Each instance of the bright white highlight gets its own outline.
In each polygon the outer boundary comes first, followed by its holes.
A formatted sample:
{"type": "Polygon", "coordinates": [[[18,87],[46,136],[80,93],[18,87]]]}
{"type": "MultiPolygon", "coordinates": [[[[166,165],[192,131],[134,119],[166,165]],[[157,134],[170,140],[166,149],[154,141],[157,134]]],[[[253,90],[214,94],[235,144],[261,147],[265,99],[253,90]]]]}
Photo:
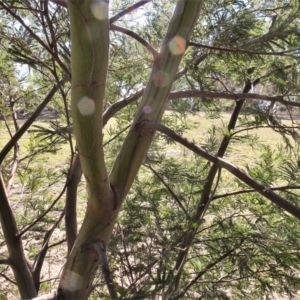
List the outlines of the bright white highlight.
{"type": "Polygon", "coordinates": [[[183,38],[177,35],[168,43],[169,51],[174,55],[180,55],[184,53],[186,49],[186,40],[183,38]]]}
{"type": "Polygon", "coordinates": [[[95,18],[99,20],[104,20],[108,19],[108,1],[102,0],[94,0],[91,5],[91,10],[95,18]]]}
{"type": "Polygon", "coordinates": [[[95,109],[95,102],[91,99],[85,96],[78,100],[77,105],[78,109],[83,116],[93,115],[92,114],[94,113],[95,109]]]}
{"type": "Polygon", "coordinates": [[[78,274],[74,272],[70,271],[66,271],[66,274],[62,280],[62,286],[72,291],[80,290],[83,284],[83,277],[78,274]]]}

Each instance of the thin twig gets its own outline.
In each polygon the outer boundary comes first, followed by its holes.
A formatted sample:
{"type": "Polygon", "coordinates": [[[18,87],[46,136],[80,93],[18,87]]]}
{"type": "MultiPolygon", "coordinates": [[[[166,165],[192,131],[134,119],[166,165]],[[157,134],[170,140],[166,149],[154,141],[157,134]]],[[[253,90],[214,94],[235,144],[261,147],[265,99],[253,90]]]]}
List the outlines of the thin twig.
{"type": "Polygon", "coordinates": [[[200,278],[207,272],[210,270],[219,263],[221,262],[228,257],[239,248],[244,241],[244,239],[242,239],[238,246],[234,248],[229,250],[225,253],[219,257],[214,261],[210,263],[197,274],[187,285],[179,295],[174,298],[174,300],[177,299],[184,299],[182,298],[192,285],[196,284],[199,279],[200,278]]]}
{"type": "Polygon", "coordinates": [[[33,279],[37,288],[37,290],[39,290],[40,280],[40,276],[45,257],[49,248],[49,241],[54,231],[57,227],[62,219],[64,215],[64,210],[60,215],[59,217],[50,229],[46,233],[44,239],[42,248],[38,255],[36,257],[35,261],[33,265],[33,269],[32,276],[33,274],[33,279]]]}
{"type": "Polygon", "coordinates": [[[210,46],[196,43],[192,42],[187,43],[189,44],[187,45],[192,46],[199,48],[204,48],[214,50],[222,51],[227,52],[240,53],[258,55],[265,55],[284,56],[293,56],[287,53],[289,53],[297,51],[299,51],[300,48],[299,47],[292,49],[283,51],[275,52],[267,52],[251,51],[243,49],[234,49],[218,47],[214,46],[210,46]]]}
{"type": "Polygon", "coordinates": [[[8,259],[0,259],[0,264],[9,265],[11,265],[11,261],[8,259]]]}
{"type": "Polygon", "coordinates": [[[110,27],[111,30],[120,32],[125,34],[133,38],[145,47],[153,56],[155,59],[158,55],[158,53],[152,45],[139,35],[133,31],[120,26],[119,26],[112,24],[110,27]]]}
{"type": "Polygon", "coordinates": [[[189,220],[191,219],[189,214],[183,205],[180,200],[170,187],[160,175],[153,169],[151,165],[146,165],[153,173],[161,182],[172,196],[182,210],[186,216],[187,220],[189,220]]]}
{"type": "Polygon", "coordinates": [[[153,0],[142,0],[128,7],[120,12],[114,16],[110,18],[110,24],[112,24],[127,14],[130,13],[140,7],[152,1],[153,0]]]}
{"type": "Polygon", "coordinates": [[[192,90],[187,90],[185,91],[175,91],[170,93],[169,98],[170,100],[182,98],[194,98],[199,97],[224,99],[228,99],[237,100],[242,99],[259,100],[263,100],[271,102],[276,102],[280,103],[284,105],[292,106],[296,107],[300,107],[300,103],[298,102],[294,102],[286,100],[284,100],[284,96],[271,96],[252,93],[238,93],[216,92],[212,91],[192,90]]]}
{"type": "Polygon", "coordinates": [[[110,119],[112,117],[119,111],[126,106],[131,103],[137,100],[143,95],[144,89],[144,87],[133,94],[118,101],[111,105],[103,114],[103,126],[105,126],[110,119]]]}
{"type": "Polygon", "coordinates": [[[68,182],[66,182],[63,188],[63,189],[56,199],[55,199],[45,212],[40,215],[37,219],[30,224],[18,234],[18,238],[25,234],[25,233],[37,223],[46,215],[50,212],[55,205],[60,199],[63,195],[66,189],[67,183],[68,182]]]}
{"type": "Polygon", "coordinates": [[[104,147],[114,140],[129,128],[130,128],[131,124],[130,124],[127,126],[119,132],[112,138],[103,144],[104,147]]]}
{"type": "MultiPolygon", "coordinates": [[[[127,245],[125,241],[124,231],[123,230],[119,224],[118,225],[120,232],[121,230],[122,243],[124,251],[124,253],[123,254],[127,263],[127,267],[129,270],[130,279],[129,280],[131,279],[131,283],[129,287],[128,286],[128,290],[133,289],[134,289],[135,293],[137,291],[136,284],[136,280],[134,280],[132,267],[129,259],[130,253],[128,253],[127,249],[127,245]]],[[[123,260],[120,254],[121,260],[121,261],[125,266],[124,258],[123,260]]]]}
{"type": "MultiPolygon", "coordinates": [[[[228,197],[236,195],[240,195],[241,194],[257,192],[256,190],[252,189],[246,189],[244,190],[236,191],[232,192],[224,193],[226,194],[221,194],[213,196],[212,200],[216,200],[221,198],[228,197]]],[[[291,189],[291,190],[295,189],[296,190],[300,189],[300,186],[282,186],[280,187],[270,187],[269,189],[273,191],[285,191],[291,189]]],[[[195,194],[197,194],[196,192],[195,194]]]]}
{"type": "Polygon", "coordinates": [[[45,50],[52,56],[56,57],[55,58],[57,62],[62,69],[65,72],[66,76],[67,74],[70,78],[71,76],[70,70],[62,63],[58,57],[59,56],[55,56],[51,48],[50,49],[41,38],[36,34],[33,31],[29,26],[27,26],[24,20],[12,10],[1,1],[0,0],[0,4],[3,8],[5,10],[16,20],[23,26],[33,39],[35,39],[43,48],[45,50]]]}
{"type": "Polygon", "coordinates": [[[49,1],[65,8],[67,8],[67,0],[51,0],[49,1]]]}

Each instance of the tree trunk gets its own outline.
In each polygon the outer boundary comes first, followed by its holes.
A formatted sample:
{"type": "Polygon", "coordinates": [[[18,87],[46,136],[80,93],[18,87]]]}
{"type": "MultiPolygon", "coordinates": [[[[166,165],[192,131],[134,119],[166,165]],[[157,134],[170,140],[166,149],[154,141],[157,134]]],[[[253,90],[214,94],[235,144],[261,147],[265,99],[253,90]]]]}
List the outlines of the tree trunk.
{"type": "Polygon", "coordinates": [[[88,202],[86,214],[83,224],[63,271],[58,292],[58,299],[87,299],[91,290],[92,284],[99,262],[99,256],[97,250],[97,242],[107,245],[123,201],[129,190],[137,174],[149,148],[154,134],[153,130],[145,132],[139,129],[138,124],[141,120],[160,121],[168,101],[168,96],[187,43],[198,17],[202,1],[180,0],[177,4],[159,55],[155,58],[151,75],[132,126],[120,152],[109,177],[106,170],[104,159],[102,130],[103,122],[102,113],[108,63],[109,39],[108,3],[104,1],[68,1],[68,7],[71,25],[72,57],[72,101],[71,105],[76,141],[83,173],[86,179],[88,192],[88,202]]]}

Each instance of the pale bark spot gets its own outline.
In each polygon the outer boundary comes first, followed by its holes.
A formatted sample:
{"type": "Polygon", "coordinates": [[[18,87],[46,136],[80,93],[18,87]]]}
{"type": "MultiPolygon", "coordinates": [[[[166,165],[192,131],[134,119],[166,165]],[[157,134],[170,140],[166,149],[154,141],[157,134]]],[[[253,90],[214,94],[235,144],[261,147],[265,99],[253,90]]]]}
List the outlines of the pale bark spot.
{"type": "Polygon", "coordinates": [[[172,54],[173,55],[181,55],[185,52],[186,48],[186,40],[183,38],[177,35],[175,36],[174,36],[172,40],[168,43],[169,50],[172,54]]]}
{"type": "Polygon", "coordinates": [[[86,116],[91,115],[94,113],[95,109],[95,103],[92,99],[85,96],[78,100],[77,105],[78,109],[82,115],[86,116]]]}

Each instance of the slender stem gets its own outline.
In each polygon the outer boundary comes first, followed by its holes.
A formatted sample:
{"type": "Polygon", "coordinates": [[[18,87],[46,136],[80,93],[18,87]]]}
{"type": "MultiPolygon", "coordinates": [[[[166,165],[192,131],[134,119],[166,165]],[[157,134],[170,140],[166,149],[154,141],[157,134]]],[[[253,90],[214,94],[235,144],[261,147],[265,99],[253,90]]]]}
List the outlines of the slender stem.
{"type": "Polygon", "coordinates": [[[110,106],[103,114],[103,126],[105,126],[112,116],[113,116],[119,111],[123,108],[127,106],[129,104],[137,100],[143,95],[144,89],[140,89],[132,95],[128,97],[121,99],[110,106]]]}
{"type": "Polygon", "coordinates": [[[159,174],[157,171],[155,171],[151,165],[146,165],[153,173],[161,182],[165,187],[168,191],[179,206],[184,213],[188,221],[189,220],[191,219],[188,212],[187,211],[184,206],[181,202],[179,198],[178,197],[171,188],[166,182],[159,174]]]}
{"type": "Polygon", "coordinates": [[[127,14],[132,12],[138,8],[152,1],[153,0],[142,0],[128,7],[120,12],[114,16],[110,18],[110,24],[114,23],[115,22],[127,14]]]}
{"type": "Polygon", "coordinates": [[[32,273],[34,282],[37,290],[39,290],[40,284],[40,276],[44,261],[48,251],[49,247],[49,242],[52,235],[54,231],[57,227],[62,219],[65,213],[64,214],[64,210],[60,215],[56,221],[52,226],[46,233],[44,238],[43,245],[41,250],[37,256],[33,265],[33,271],[32,273]]]}
{"type": "Polygon", "coordinates": [[[204,48],[208,49],[221,51],[226,52],[241,53],[245,54],[262,55],[281,56],[292,56],[288,53],[300,51],[299,50],[300,48],[299,47],[292,49],[283,51],[275,52],[267,52],[251,51],[244,49],[233,49],[220,47],[212,46],[205,45],[192,42],[189,42],[189,46],[193,46],[199,48],[204,48]]]}
{"type": "Polygon", "coordinates": [[[120,32],[125,34],[133,38],[145,47],[153,56],[155,58],[157,57],[158,53],[152,45],[139,35],[133,31],[113,24],[110,27],[111,30],[120,32]]]}
{"type": "Polygon", "coordinates": [[[58,196],[47,209],[45,212],[44,212],[35,220],[20,232],[17,236],[19,238],[23,235],[42,219],[42,218],[48,214],[59,200],[60,200],[64,193],[66,189],[66,185],[65,183],[64,187],[58,196]]]}
{"type": "MultiPolygon", "coordinates": [[[[246,189],[244,190],[236,191],[223,194],[221,194],[213,196],[212,200],[216,200],[221,198],[228,197],[232,196],[237,195],[248,193],[252,193],[257,191],[253,189],[246,189]]],[[[273,191],[286,191],[291,189],[291,190],[295,189],[296,190],[300,189],[300,186],[290,186],[286,185],[288,186],[274,187],[270,187],[269,189],[273,191]]]]}
{"type": "Polygon", "coordinates": [[[183,290],[183,291],[179,293],[180,294],[173,299],[175,300],[184,299],[182,298],[185,294],[190,288],[192,286],[198,282],[198,281],[201,277],[215,266],[221,262],[228,257],[232,255],[232,253],[236,251],[240,247],[244,240],[242,240],[237,247],[234,248],[229,250],[219,257],[214,261],[210,263],[203,269],[191,280],[183,290]]]}
{"type": "MultiPolygon", "coordinates": [[[[19,163],[20,154],[19,153],[19,146],[18,142],[16,142],[13,148],[14,148],[13,157],[13,162],[11,168],[9,177],[7,181],[6,186],[7,195],[9,196],[11,191],[11,188],[13,184],[14,179],[19,163]]],[[[11,105],[11,113],[15,129],[16,133],[19,129],[19,126],[17,120],[17,114],[14,109],[14,101],[10,101],[11,105]]]]}

